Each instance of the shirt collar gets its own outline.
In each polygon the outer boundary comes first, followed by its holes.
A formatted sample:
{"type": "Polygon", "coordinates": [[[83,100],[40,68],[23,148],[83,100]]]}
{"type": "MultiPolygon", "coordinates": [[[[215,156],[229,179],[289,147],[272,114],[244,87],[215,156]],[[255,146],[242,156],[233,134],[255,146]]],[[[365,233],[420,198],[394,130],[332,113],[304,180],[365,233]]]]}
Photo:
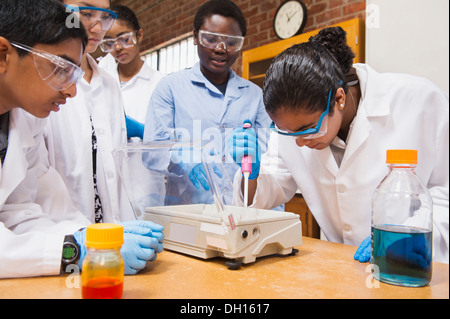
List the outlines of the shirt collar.
{"type": "Polygon", "coordinates": [[[387,83],[383,80],[382,76],[373,69],[367,64],[354,64],[359,80],[361,91],[362,104],[367,116],[386,116],[390,114],[389,88],[387,83]]]}
{"type": "MultiPolygon", "coordinates": [[[[195,83],[199,83],[203,84],[210,90],[216,92],[220,92],[203,74],[200,69],[200,62],[198,62],[192,67],[191,71],[190,80],[195,83]]],[[[237,89],[241,89],[249,86],[249,82],[240,77],[230,68],[229,71],[229,77],[227,89],[227,92],[233,92],[237,89]]]]}

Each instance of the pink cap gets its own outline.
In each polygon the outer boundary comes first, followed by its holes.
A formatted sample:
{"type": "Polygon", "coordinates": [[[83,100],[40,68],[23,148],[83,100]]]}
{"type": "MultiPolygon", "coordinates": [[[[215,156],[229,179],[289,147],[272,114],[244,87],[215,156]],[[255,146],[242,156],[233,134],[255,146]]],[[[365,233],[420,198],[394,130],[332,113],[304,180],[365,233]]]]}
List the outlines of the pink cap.
{"type": "Polygon", "coordinates": [[[241,172],[252,172],[252,157],[251,155],[247,155],[242,158],[241,167],[241,172]]]}
{"type": "MultiPolygon", "coordinates": [[[[241,162],[241,171],[242,173],[247,172],[252,172],[252,156],[250,155],[244,155],[241,162]]],[[[243,128],[246,129],[251,128],[252,126],[250,120],[245,120],[243,124],[243,128]]]]}

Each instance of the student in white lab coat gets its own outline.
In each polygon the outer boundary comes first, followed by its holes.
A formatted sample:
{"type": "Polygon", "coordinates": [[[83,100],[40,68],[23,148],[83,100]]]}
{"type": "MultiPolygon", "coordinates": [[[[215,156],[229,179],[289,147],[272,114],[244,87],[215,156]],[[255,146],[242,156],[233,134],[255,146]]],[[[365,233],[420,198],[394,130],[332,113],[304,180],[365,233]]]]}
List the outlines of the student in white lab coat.
{"type": "MultiPolygon", "coordinates": [[[[86,250],[84,246],[85,231],[79,229],[91,223],[73,204],[62,179],[53,167],[49,166],[48,157],[42,133],[46,123],[42,118],[47,117],[51,111],[58,112],[60,106],[76,95],[77,90],[74,84],[82,78],[83,72],[80,66],[83,52],[88,40],[84,28],[67,28],[65,23],[70,17],[63,6],[49,0],[36,1],[32,0],[2,0],[0,4],[0,266],[0,278],[48,275],[56,275],[67,266],[81,266],[86,250]],[[70,260],[62,257],[63,245],[79,248],[70,260]]],[[[125,234],[121,252],[125,262],[125,274],[134,274],[144,267],[148,259],[156,258],[155,252],[162,248],[156,237],[162,236],[162,228],[144,221],[123,222],[125,234]]]]}
{"type": "MultiPolygon", "coordinates": [[[[114,18],[97,21],[91,12],[110,14],[109,12],[91,9],[83,9],[83,1],[65,1],[63,3],[81,7],[80,17],[89,17],[84,11],[89,11],[93,24],[85,19],[80,19],[88,34],[89,39],[81,66],[85,72],[84,78],[77,84],[78,93],[76,98],[69,100],[64,108],[50,116],[46,139],[49,151],[50,161],[62,176],[77,207],[93,222],[116,222],[135,218],[120,181],[111,152],[113,148],[126,143],[126,131],[122,99],[117,83],[104,70],[99,68],[95,61],[89,54],[95,51],[106,31],[114,22],[114,18]],[[96,178],[93,178],[95,168],[96,178]]],[[[89,3],[100,9],[109,9],[109,0],[96,0],[89,3]]]]}
{"type": "MultiPolygon", "coordinates": [[[[127,142],[127,136],[122,98],[118,84],[107,72],[100,68],[95,61],[89,54],[95,51],[106,32],[115,22],[116,14],[109,9],[110,0],[90,0],[88,7],[85,1],[71,0],[62,1],[66,6],[67,10],[80,17],[81,22],[86,30],[89,40],[81,61],[81,66],[85,73],[83,78],[77,85],[77,96],[73,99],[67,101],[67,105],[58,112],[50,115],[45,137],[49,153],[50,164],[55,167],[62,177],[76,206],[92,222],[107,222],[118,223],[126,221],[135,220],[135,216],[116,168],[112,152],[115,147],[121,146],[127,142]]],[[[162,239],[161,228],[158,224],[154,232],[160,243],[157,253],[162,250],[162,239]]],[[[155,256],[145,253],[146,258],[154,260],[155,256]]],[[[138,271],[145,267],[144,263],[134,270],[138,271]]]]}
{"type": "MultiPolygon", "coordinates": [[[[368,65],[358,64],[352,66],[353,54],[347,45],[345,31],[339,28],[326,28],[306,43],[293,46],[275,58],[266,75],[264,86],[264,101],[266,109],[273,121],[268,152],[253,164],[255,172],[249,186],[249,202],[255,207],[270,208],[289,201],[299,188],[308,206],[328,240],[357,246],[370,235],[371,223],[371,200],[373,192],[388,172],[385,159],[387,149],[417,149],[419,161],[416,171],[417,175],[428,188],[433,200],[433,239],[434,261],[449,262],[449,97],[427,79],[401,74],[379,74],[368,65]]],[[[254,139],[250,130],[238,130],[230,141],[231,154],[238,163],[244,152],[256,155],[254,139]]],[[[368,262],[370,255],[370,244],[358,250],[355,259],[368,262]]],[[[242,185],[241,174],[236,174],[235,185],[242,185]]],[[[240,187],[236,187],[235,194],[237,198],[242,196],[240,187]]]]}
{"type": "Polygon", "coordinates": [[[101,49],[109,54],[99,61],[99,66],[109,72],[116,80],[120,85],[123,98],[126,116],[127,134],[128,138],[136,137],[143,138],[144,126],[148,105],[152,92],[159,81],[163,76],[163,74],[153,69],[140,58],[140,45],[143,39],[144,33],[134,12],[126,6],[116,5],[110,9],[117,13],[117,20],[111,29],[107,31],[104,39],[100,44],[101,49]]]}
{"type": "Polygon", "coordinates": [[[55,170],[49,166],[43,137],[44,119],[52,111],[58,111],[60,104],[64,104],[67,99],[76,95],[76,83],[84,74],[79,66],[83,50],[87,42],[85,31],[81,28],[75,29],[66,28],[65,23],[68,16],[63,6],[50,0],[37,1],[33,0],[1,0],[0,5],[0,259],[0,278],[48,275],[56,275],[60,273],[64,237],[91,223],[73,205],[61,178],[55,170]]]}

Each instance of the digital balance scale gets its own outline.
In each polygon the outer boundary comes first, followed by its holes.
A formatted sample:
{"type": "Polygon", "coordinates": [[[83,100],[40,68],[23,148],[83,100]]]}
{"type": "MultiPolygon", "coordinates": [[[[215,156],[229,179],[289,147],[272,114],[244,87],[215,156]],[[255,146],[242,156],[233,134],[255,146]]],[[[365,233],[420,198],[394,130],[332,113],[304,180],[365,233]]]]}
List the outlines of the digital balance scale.
{"type": "Polygon", "coordinates": [[[209,149],[210,144],[198,146],[190,143],[166,142],[134,143],[114,150],[113,155],[130,201],[137,218],[151,221],[164,226],[164,249],[204,259],[219,257],[227,259],[226,265],[231,269],[239,269],[242,264],[252,263],[259,257],[271,255],[290,255],[298,252],[294,247],[301,245],[302,241],[301,221],[298,215],[294,213],[244,207],[232,205],[232,183],[229,176],[237,171],[240,166],[223,164],[222,159],[209,149]],[[199,164],[204,166],[209,189],[196,188],[189,177],[190,171],[199,164]]]}

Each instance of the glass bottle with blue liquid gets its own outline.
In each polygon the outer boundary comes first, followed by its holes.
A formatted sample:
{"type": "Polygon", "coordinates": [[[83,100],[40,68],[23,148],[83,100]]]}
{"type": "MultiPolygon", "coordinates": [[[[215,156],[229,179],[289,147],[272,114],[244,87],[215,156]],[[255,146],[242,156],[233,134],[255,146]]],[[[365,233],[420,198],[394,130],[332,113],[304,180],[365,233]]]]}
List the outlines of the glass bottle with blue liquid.
{"type": "Polygon", "coordinates": [[[422,184],[415,172],[417,161],[417,150],[387,150],[387,162],[389,169],[389,173],[380,184],[374,193],[372,203],[372,249],[371,262],[373,266],[373,274],[375,278],[383,282],[396,285],[412,287],[426,286],[431,281],[432,273],[432,234],[433,220],[432,211],[433,207],[432,200],[427,188],[422,184]]]}

